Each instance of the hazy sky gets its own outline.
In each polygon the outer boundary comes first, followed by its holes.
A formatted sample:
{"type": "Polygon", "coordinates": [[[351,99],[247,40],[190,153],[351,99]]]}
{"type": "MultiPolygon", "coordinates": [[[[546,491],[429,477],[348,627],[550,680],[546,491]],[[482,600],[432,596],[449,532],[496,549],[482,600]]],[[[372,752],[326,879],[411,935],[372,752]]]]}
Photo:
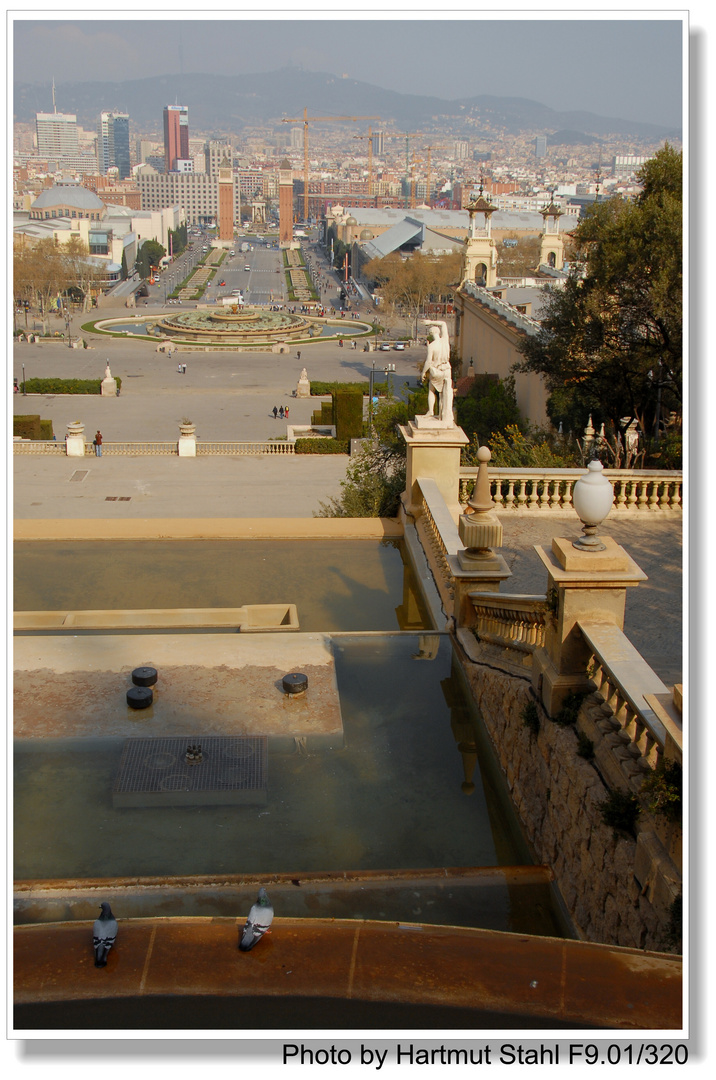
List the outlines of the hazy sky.
{"type": "Polygon", "coordinates": [[[164,20],[155,10],[147,20],[44,19],[22,11],[12,26],[14,81],[38,83],[96,80],[121,81],[158,74],[214,72],[224,74],[270,71],[290,65],[348,76],[393,90],[437,95],[446,99],[483,94],[529,98],[557,109],[587,109],[601,115],[671,125],[681,123],[682,87],[682,25],[674,11],[660,18],[655,11],[622,19],[612,12],[603,19],[562,12],[541,21],[531,15],[491,17],[407,17],[392,11],[388,19],[360,18],[351,10],[348,18],[324,16],[289,21],[274,8],[274,17],[249,20],[206,17],[164,20]]]}

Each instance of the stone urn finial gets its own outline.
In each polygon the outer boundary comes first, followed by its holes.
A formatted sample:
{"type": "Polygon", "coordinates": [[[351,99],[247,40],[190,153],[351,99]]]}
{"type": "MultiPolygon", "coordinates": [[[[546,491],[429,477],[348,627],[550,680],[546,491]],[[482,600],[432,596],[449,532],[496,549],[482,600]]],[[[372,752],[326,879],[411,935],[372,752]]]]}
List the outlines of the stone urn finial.
{"type": "Polygon", "coordinates": [[[604,475],[602,463],[596,459],[589,463],[587,473],[575,483],[572,493],[572,503],[583,525],[583,536],[573,542],[574,547],[592,552],[605,550],[605,546],[596,535],[597,528],[610,511],[614,497],[613,487],[604,475]]]}

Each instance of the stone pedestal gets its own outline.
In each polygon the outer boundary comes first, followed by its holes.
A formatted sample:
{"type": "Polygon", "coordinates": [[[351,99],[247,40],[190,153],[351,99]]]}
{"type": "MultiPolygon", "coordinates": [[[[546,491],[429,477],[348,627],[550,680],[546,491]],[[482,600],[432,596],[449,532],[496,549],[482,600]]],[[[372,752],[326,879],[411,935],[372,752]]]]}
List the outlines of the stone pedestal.
{"type": "Polygon", "coordinates": [[[73,422],[67,425],[66,452],[68,456],[84,457],[85,453],[85,448],[84,425],[80,422],[73,422]]]}
{"type": "Polygon", "coordinates": [[[303,367],[297,384],[296,397],[301,398],[310,398],[310,382],[307,375],[307,370],[303,367]]]}
{"type": "Polygon", "coordinates": [[[115,377],[111,377],[102,379],[101,388],[101,396],[105,396],[116,397],[117,393],[117,383],[115,377]]]}
{"type": "Polygon", "coordinates": [[[455,520],[460,516],[459,495],[459,473],[461,449],[470,442],[463,430],[457,425],[431,417],[418,417],[404,426],[400,424],[399,429],[407,447],[406,476],[406,489],[402,497],[405,511],[415,517],[420,511],[420,496],[417,478],[422,476],[434,480],[455,520]]]}
{"type": "Polygon", "coordinates": [[[196,445],[195,424],[180,424],[180,436],[178,442],[178,456],[196,456],[196,445]]]}
{"type": "Polygon", "coordinates": [[[623,629],[626,595],[626,589],[646,580],[646,576],[625,550],[609,537],[601,537],[606,550],[598,552],[583,551],[573,547],[573,538],[555,537],[550,551],[536,545],[535,550],[548,572],[547,596],[554,601],[554,614],[546,629],[544,648],[537,649],[533,656],[532,683],[550,717],[557,714],[569,693],[587,691],[590,685],[587,673],[590,650],[576,624],[580,621],[600,622],[623,629]]]}

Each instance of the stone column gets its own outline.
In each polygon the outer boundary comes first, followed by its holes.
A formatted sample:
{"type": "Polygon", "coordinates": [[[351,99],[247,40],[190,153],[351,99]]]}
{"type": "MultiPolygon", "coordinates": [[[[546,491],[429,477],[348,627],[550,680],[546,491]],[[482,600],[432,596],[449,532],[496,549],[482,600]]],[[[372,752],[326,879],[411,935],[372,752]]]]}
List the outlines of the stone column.
{"type": "Polygon", "coordinates": [[[626,589],[646,580],[646,576],[625,550],[610,537],[602,536],[604,550],[592,552],[574,547],[572,538],[559,537],[553,538],[551,551],[536,545],[536,551],[548,573],[547,597],[552,607],[552,616],[546,629],[544,648],[536,649],[533,657],[532,678],[533,686],[549,715],[555,717],[570,692],[587,692],[591,687],[587,673],[590,651],[577,625],[578,621],[600,622],[623,629],[626,595],[626,589]]]}
{"type": "Polygon", "coordinates": [[[414,517],[420,514],[420,496],[417,477],[430,478],[436,482],[455,521],[460,517],[461,509],[459,502],[459,473],[461,448],[469,443],[469,439],[461,428],[453,423],[428,416],[419,416],[405,425],[398,426],[407,446],[406,477],[406,489],[402,497],[404,511],[414,517]]]}
{"type": "Polygon", "coordinates": [[[85,457],[85,448],[84,425],[78,421],[67,424],[66,452],[67,456],[85,457]]]}

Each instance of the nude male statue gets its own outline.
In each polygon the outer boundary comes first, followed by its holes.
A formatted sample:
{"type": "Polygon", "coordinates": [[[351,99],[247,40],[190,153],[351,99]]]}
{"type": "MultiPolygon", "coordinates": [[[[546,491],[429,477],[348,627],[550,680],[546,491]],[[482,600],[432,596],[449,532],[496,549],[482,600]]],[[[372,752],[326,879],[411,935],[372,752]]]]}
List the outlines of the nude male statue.
{"type": "Polygon", "coordinates": [[[452,372],[450,364],[450,346],[447,326],[444,321],[432,322],[428,322],[428,351],[421,375],[421,382],[428,378],[428,411],[425,416],[433,416],[436,402],[436,393],[439,397],[437,418],[453,424],[453,399],[452,372]]]}

